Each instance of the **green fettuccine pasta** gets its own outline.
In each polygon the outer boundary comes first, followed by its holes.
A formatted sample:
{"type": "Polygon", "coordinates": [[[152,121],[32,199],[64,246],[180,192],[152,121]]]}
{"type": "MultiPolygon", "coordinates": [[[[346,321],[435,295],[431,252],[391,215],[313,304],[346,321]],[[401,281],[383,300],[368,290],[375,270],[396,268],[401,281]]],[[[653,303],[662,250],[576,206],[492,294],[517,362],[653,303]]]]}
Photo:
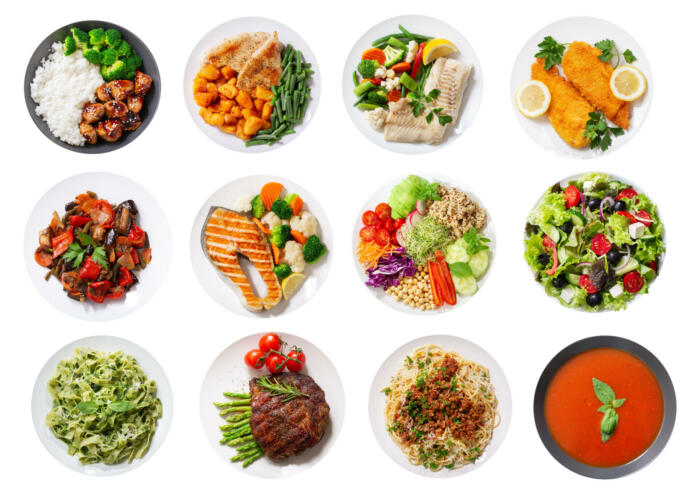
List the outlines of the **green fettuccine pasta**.
{"type": "Polygon", "coordinates": [[[141,458],[147,453],[157,425],[157,420],[162,417],[162,404],[157,395],[157,384],[148,378],[133,357],[122,352],[107,353],[78,347],[73,358],[61,361],[47,386],[53,401],[53,407],[46,416],[46,424],[56,437],[68,445],[68,454],[77,456],[82,464],[117,464],[141,458]]]}

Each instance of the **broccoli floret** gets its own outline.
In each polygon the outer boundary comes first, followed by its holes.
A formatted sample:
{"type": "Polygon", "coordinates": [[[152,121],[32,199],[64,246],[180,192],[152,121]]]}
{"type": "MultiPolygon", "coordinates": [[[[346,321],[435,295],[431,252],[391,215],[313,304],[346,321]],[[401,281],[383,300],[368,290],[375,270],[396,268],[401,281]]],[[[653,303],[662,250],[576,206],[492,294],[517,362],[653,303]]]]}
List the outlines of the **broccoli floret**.
{"type": "Polygon", "coordinates": [[[283,248],[285,245],[285,243],[291,239],[290,226],[288,225],[283,224],[274,226],[271,230],[270,242],[279,248],[283,248]]]}
{"type": "Polygon", "coordinates": [[[259,219],[266,213],[266,209],[259,195],[256,195],[251,201],[252,210],[252,214],[255,218],[259,219]]]}
{"type": "Polygon", "coordinates": [[[127,70],[129,72],[135,72],[142,64],[142,58],[133,51],[131,55],[124,59],[124,63],[126,64],[127,70]]]}
{"type": "Polygon", "coordinates": [[[388,100],[388,94],[385,88],[380,87],[368,93],[367,98],[366,97],[368,103],[380,105],[387,104],[388,100]]]}
{"type": "Polygon", "coordinates": [[[101,66],[100,71],[101,75],[107,82],[114,80],[123,79],[127,73],[126,68],[124,62],[120,60],[116,60],[113,64],[109,65],[105,64],[101,66]]]}
{"type": "Polygon", "coordinates": [[[76,49],[82,49],[89,44],[89,35],[84,31],[76,27],[72,27],[71,32],[72,36],[76,44],[76,49]]]}
{"type": "Polygon", "coordinates": [[[122,78],[129,80],[133,80],[135,77],[135,72],[133,71],[129,72],[127,72],[125,76],[122,78]]]}
{"type": "Polygon", "coordinates": [[[68,56],[75,52],[77,48],[76,43],[73,37],[69,35],[65,37],[64,44],[64,53],[67,57],[68,56]]]}
{"type": "Polygon", "coordinates": [[[363,78],[370,78],[374,77],[376,69],[379,67],[379,63],[374,60],[361,60],[358,65],[357,70],[361,74],[363,78]]]}
{"type": "Polygon", "coordinates": [[[116,48],[120,42],[122,38],[121,34],[118,30],[114,29],[109,29],[105,31],[105,41],[108,46],[112,48],[116,48]]]}
{"type": "Polygon", "coordinates": [[[289,204],[285,200],[281,199],[276,199],[272,205],[271,210],[273,212],[281,219],[290,219],[292,216],[292,210],[289,204]]]}
{"type": "Polygon", "coordinates": [[[323,256],[326,251],[326,247],[321,242],[317,235],[311,235],[307,240],[303,247],[303,252],[304,258],[307,263],[313,263],[319,260],[323,256]]]}
{"type": "Polygon", "coordinates": [[[127,41],[123,40],[121,40],[121,41],[116,49],[117,52],[120,57],[127,57],[131,55],[133,51],[131,46],[127,41]]]}
{"type": "Polygon", "coordinates": [[[82,52],[84,57],[92,64],[100,65],[103,60],[102,53],[96,48],[85,48],[82,52]]]}
{"type": "Polygon", "coordinates": [[[288,264],[284,263],[283,263],[276,265],[273,269],[273,270],[279,280],[281,280],[289,276],[292,272],[291,268],[288,264]]]}
{"type": "Polygon", "coordinates": [[[102,63],[105,65],[111,65],[115,63],[118,58],[118,54],[117,54],[116,50],[115,50],[111,48],[108,48],[101,52],[102,58],[102,63]]]}
{"type": "Polygon", "coordinates": [[[106,42],[105,31],[103,28],[96,28],[89,31],[89,42],[92,46],[99,47],[103,46],[106,42]]]}

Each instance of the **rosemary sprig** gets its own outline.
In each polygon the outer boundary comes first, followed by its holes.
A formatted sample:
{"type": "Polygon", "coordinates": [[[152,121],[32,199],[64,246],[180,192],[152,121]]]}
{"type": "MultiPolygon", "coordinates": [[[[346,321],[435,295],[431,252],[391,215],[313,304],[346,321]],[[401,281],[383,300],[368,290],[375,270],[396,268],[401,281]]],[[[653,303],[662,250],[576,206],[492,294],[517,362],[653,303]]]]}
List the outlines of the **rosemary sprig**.
{"type": "Polygon", "coordinates": [[[300,391],[298,387],[293,383],[284,383],[278,382],[276,378],[272,382],[268,377],[264,376],[257,380],[257,385],[267,391],[276,396],[281,396],[285,395],[287,397],[281,402],[287,402],[297,397],[308,397],[308,395],[300,391]]]}

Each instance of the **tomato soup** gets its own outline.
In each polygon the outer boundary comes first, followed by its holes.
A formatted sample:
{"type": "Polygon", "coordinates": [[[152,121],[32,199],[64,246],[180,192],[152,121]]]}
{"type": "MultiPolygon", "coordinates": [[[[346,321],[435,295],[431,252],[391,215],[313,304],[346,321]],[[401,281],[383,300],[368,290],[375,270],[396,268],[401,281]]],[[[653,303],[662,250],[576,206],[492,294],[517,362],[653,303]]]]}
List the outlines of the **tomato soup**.
{"type": "Polygon", "coordinates": [[[567,361],[554,375],[547,389],[544,406],[545,418],[550,434],[562,450],[577,461],[596,467],[613,467],[625,464],[640,456],[654,441],[662,425],[664,406],[660,385],[650,369],[639,358],[625,351],[611,348],[597,348],[578,354],[567,361]],[[619,421],[612,435],[606,442],[602,442],[600,430],[603,414],[597,410],[602,404],[594,392],[593,377],[607,384],[614,390],[616,399],[627,399],[617,410],[619,421]]]}

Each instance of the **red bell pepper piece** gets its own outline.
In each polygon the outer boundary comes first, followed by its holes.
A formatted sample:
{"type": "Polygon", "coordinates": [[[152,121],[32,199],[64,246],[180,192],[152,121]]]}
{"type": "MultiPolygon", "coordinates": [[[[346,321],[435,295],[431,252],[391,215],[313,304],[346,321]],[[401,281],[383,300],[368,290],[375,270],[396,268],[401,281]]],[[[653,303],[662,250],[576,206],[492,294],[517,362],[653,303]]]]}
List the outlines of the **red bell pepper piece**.
{"type": "Polygon", "coordinates": [[[68,249],[69,245],[73,243],[74,239],[73,234],[73,228],[71,225],[66,231],[52,239],[53,258],[56,258],[64,253],[68,249]]]}
{"type": "Polygon", "coordinates": [[[107,281],[100,281],[89,284],[86,290],[86,294],[87,298],[96,303],[103,303],[106,296],[112,284],[111,282],[107,281]]]}
{"type": "Polygon", "coordinates": [[[434,303],[436,307],[442,306],[443,301],[440,292],[440,288],[437,282],[436,277],[436,272],[438,269],[438,265],[431,261],[428,261],[428,272],[430,280],[432,294],[434,303]]]}
{"type": "Polygon", "coordinates": [[[108,299],[118,299],[124,296],[125,296],[125,289],[121,286],[112,284],[107,292],[105,296],[108,299]]]}
{"type": "Polygon", "coordinates": [[[94,223],[108,228],[113,226],[114,213],[109,201],[98,199],[88,201],[81,206],[82,210],[90,216],[94,223]]]}
{"type": "Polygon", "coordinates": [[[438,275],[438,282],[442,287],[441,289],[443,301],[450,305],[456,305],[457,301],[456,292],[451,274],[447,263],[442,252],[438,251],[434,253],[439,272],[438,275]]]}
{"type": "Polygon", "coordinates": [[[130,252],[130,254],[133,260],[134,264],[136,264],[136,265],[140,263],[140,259],[136,249],[133,247],[131,247],[130,252]]]}
{"type": "Polygon", "coordinates": [[[141,248],[145,246],[146,240],[146,232],[134,224],[132,224],[128,234],[128,238],[131,242],[131,244],[137,248],[141,248]]]}
{"type": "Polygon", "coordinates": [[[118,284],[122,287],[127,287],[133,284],[133,278],[131,272],[126,268],[121,266],[119,269],[119,273],[118,284]]]}
{"type": "Polygon", "coordinates": [[[85,261],[80,271],[79,276],[80,279],[91,281],[95,281],[98,277],[101,271],[102,267],[97,263],[93,259],[90,255],[85,261]]]}
{"type": "Polygon", "coordinates": [[[69,217],[69,221],[71,225],[75,227],[79,227],[83,226],[89,222],[90,218],[86,216],[73,215],[69,217]]]}
{"type": "Polygon", "coordinates": [[[419,48],[413,62],[412,68],[410,74],[411,78],[415,79],[421,66],[423,55],[424,48],[426,43],[424,42],[419,45],[419,48]]]}
{"type": "Polygon", "coordinates": [[[551,268],[545,271],[546,275],[552,276],[554,275],[559,265],[559,261],[556,244],[551,238],[544,234],[542,244],[547,250],[551,249],[552,253],[552,259],[553,263],[551,268]]]}

